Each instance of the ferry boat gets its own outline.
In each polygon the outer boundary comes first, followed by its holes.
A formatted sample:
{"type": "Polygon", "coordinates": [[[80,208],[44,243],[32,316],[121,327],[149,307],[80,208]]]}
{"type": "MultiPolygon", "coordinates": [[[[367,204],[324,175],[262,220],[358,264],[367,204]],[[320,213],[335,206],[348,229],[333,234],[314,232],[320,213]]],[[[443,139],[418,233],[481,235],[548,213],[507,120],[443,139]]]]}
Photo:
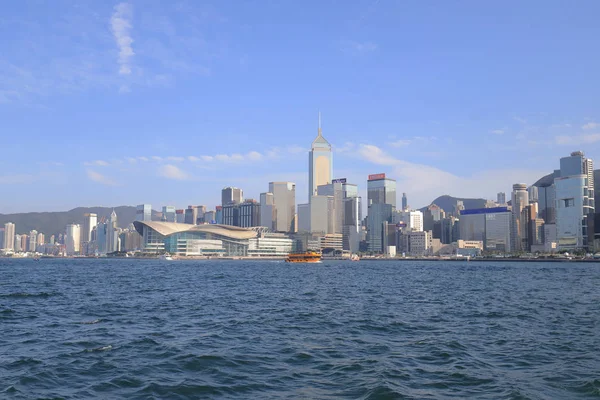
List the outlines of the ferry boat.
{"type": "Polygon", "coordinates": [[[350,261],[360,261],[360,257],[356,254],[352,254],[350,258],[350,261]]]}
{"type": "Polygon", "coordinates": [[[169,261],[173,260],[172,256],[168,253],[165,253],[161,255],[160,254],[159,259],[163,260],[167,260],[169,261]]]}
{"type": "Polygon", "coordinates": [[[316,263],[321,262],[321,254],[313,251],[305,251],[307,252],[294,253],[290,253],[286,259],[286,262],[295,263],[316,263]]]}

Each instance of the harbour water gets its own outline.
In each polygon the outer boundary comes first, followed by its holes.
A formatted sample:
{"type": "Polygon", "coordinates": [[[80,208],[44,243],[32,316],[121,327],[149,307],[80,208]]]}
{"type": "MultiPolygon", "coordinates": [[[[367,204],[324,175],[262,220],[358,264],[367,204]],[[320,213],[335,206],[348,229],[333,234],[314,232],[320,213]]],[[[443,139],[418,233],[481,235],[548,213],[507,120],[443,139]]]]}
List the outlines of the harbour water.
{"type": "Polygon", "coordinates": [[[77,259],[33,260],[0,259],[0,398],[40,398],[85,399],[96,398],[169,398],[180,399],[213,398],[418,399],[471,398],[504,399],[571,399],[600,397],[600,263],[506,263],[332,262],[310,265],[260,261],[175,261],[112,259],[77,259]]]}

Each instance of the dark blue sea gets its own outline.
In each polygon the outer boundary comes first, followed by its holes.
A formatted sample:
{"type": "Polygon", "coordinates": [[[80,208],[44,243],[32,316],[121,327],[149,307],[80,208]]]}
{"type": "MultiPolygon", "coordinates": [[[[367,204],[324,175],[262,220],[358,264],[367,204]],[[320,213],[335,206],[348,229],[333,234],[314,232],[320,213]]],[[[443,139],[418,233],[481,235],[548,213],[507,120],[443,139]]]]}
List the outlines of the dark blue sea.
{"type": "Polygon", "coordinates": [[[199,399],[222,398],[255,399],[465,399],[559,399],[600,398],[600,264],[557,263],[340,262],[306,265],[259,261],[195,261],[58,259],[41,261],[0,259],[0,399],[43,399],[199,399]]]}

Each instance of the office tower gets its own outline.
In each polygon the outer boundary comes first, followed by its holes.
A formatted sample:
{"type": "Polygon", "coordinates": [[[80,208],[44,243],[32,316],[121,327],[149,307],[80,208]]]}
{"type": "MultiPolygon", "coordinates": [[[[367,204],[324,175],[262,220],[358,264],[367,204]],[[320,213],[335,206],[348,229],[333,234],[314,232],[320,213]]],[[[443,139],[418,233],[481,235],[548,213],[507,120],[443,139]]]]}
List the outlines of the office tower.
{"type": "Polygon", "coordinates": [[[344,209],[344,216],[342,237],[343,243],[343,249],[351,252],[352,253],[358,253],[359,249],[361,229],[362,212],[361,197],[355,196],[347,196],[343,199],[344,209]]]}
{"type": "Polygon", "coordinates": [[[216,224],[222,224],[223,222],[223,217],[222,206],[216,206],[215,210],[215,214],[216,224]]]}
{"type": "Polygon", "coordinates": [[[261,217],[261,208],[260,203],[253,199],[248,199],[238,206],[239,212],[239,226],[244,228],[255,227],[261,226],[260,215],[261,217]]]}
{"type": "Polygon", "coordinates": [[[224,206],[231,204],[239,204],[243,202],[243,193],[242,189],[237,188],[233,187],[227,187],[222,190],[222,200],[221,205],[224,206]]]}
{"type": "Polygon", "coordinates": [[[237,204],[231,202],[222,206],[222,220],[223,218],[222,224],[225,225],[236,226],[240,226],[239,217],[239,208],[237,204]]]}
{"type": "Polygon", "coordinates": [[[119,230],[117,224],[117,216],[114,210],[113,210],[110,217],[107,227],[107,253],[111,253],[115,252],[119,250],[119,230]]]}
{"type": "Polygon", "coordinates": [[[163,220],[166,222],[177,222],[176,214],[176,210],[174,206],[163,206],[162,208],[163,220]]]}
{"type": "Polygon", "coordinates": [[[334,204],[334,196],[329,196],[322,195],[318,196],[312,196],[311,200],[309,204],[310,208],[310,233],[331,234],[334,228],[333,224],[334,204]]]}
{"type": "Polygon", "coordinates": [[[553,182],[551,185],[538,187],[538,197],[539,217],[543,219],[546,224],[554,224],[556,221],[556,195],[555,186],[553,182]]]}
{"type": "Polygon", "coordinates": [[[93,239],[91,237],[93,228],[97,225],[97,214],[91,213],[85,213],[83,223],[80,229],[81,236],[80,241],[80,247],[83,247],[93,239]]]}
{"type": "Polygon", "coordinates": [[[261,225],[275,231],[275,221],[276,213],[273,193],[269,192],[260,194],[261,216],[261,225]]]}
{"type": "Polygon", "coordinates": [[[503,205],[507,204],[506,201],[506,193],[504,192],[499,192],[497,195],[497,204],[499,205],[503,205]]]}
{"type": "Polygon", "coordinates": [[[367,183],[367,194],[368,206],[375,204],[390,204],[395,211],[396,207],[396,181],[390,178],[386,178],[385,173],[375,174],[369,175],[367,183]]]}
{"type": "Polygon", "coordinates": [[[10,250],[14,250],[15,248],[15,224],[10,222],[8,222],[4,224],[5,236],[4,234],[3,248],[8,251],[10,250]]]}
{"type": "Polygon", "coordinates": [[[407,210],[408,208],[408,204],[407,197],[406,193],[403,193],[402,196],[402,210],[407,210]]]}
{"type": "Polygon", "coordinates": [[[1,227],[3,228],[0,228],[0,250],[5,250],[3,246],[5,241],[5,228],[1,227]]]}
{"type": "Polygon", "coordinates": [[[523,212],[526,206],[529,205],[529,198],[526,184],[514,184],[513,188],[511,204],[512,206],[512,216],[511,249],[516,252],[526,251],[528,247],[527,242],[527,219],[525,213],[523,212]]]}
{"type": "Polygon", "coordinates": [[[309,189],[308,198],[310,203],[312,197],[317,195],[318,186],[325,185],[330,183],[333,175],[333,158],[331,145],[329,143],[322,135],[321,124],[321,118],[319,112],[318,136],[313,140],[309,156],[309,189]]]}
{"type": "Polygon", "coordinates": [[[206,211],[204,215],[204,223],[211,224],[216,224],[216,212],[214,211],[206,211]]]}
{"type": "Polygon", "coordinates": [[[269,193],[273,193],[273,202],[275,213],[274,230],[280,232],[295,232],[295,210],[296,206],[295,201],[295,184],[291,182],[269,182],[269,193]]]}
{"type": "Polygon", "coordinates": [[[108,249],[108,223],[104,222],[100,222],[96,227],[96,246],[98,254],[106,254],[108,249]]]}
{"type": "Polygon", "coordinates": [[[460,230],[460,239],[468,241],[482,241],[484,244],[484,249],[489,251],[504,252],[511,252],[511,223],[512,215],[507,207],[496,207],[494,208],[471,209],[461,211],[459,228],[460,230]]]}
{"type": "Polygon", "coordinates": [[[392,223],[392,215],[395,211],[396,207],[396,181],[386,177],[384,173],[369,175],[367,183],[368,216],[367,231],[368,250],[374,252],[383,252],[383,222],[392,223]]]}
{"type": "Polygon", "coordinates": [[[49,244],[54,245],[55,243],[55,235],[51,235],[49,240],[49,244]]]}
{"type": "Polygon", "coordinates": [[[21,242],[21,235],[17,234],[15,234],[14,239],[14,252],[20,252],[22,251],[21,242]]]}
{"type": "Polygon", "coordinates": [[[305,204],[298,204],[297,208],[298,220],[298,232],[310,232],[310,202],[305,204]]]}
{"type": "Polygon", "coordinates": [[[593,248],[594,217],[595,207],[593,165],[592,159],[585,158],[583,151],[572,152],[569,157],[560,158],[560,168],[559,175],[554,179],[556,202],[556,232],[559,249],[593,248]]]}
{"type": "Polygon", "coordinates": [[[458,217],[460,215],[461,211],[465,210],[464,201],[462,200],[457,200],[454,209],[454,215],[458,217]]]}
{"type": "Polygon", "coordinates": [[[196,210],[196,222],[195,222],[197,225],[205,223],[204,222],[204,215],[206,211],[206,206],[202,205],[197,205],[199,206],[195,206],[196,210]]]}
{"type": "Polygon", "coordinates": [[[185,223],[185,210],[183,209],[177,209],[175,213],[176,213],[176,221],[174,222],[181,223],[185,223]]]}
{"type": "Polygon", "coordinates": [[[432,204],[427,207],[423,213],[423,230],[428,231],[432,231],[435,222],[439,221],[445,217],[445,214],[443,209],[435,204],[432,204]]]}
{"type": "Polygon", "coordinates": [[[152,209],[150,204],[141,204],[136,207],[136,221],[151,221],[152,219],[152,209]]]}
{"type": "Polygon", "coordinates": [[[527,189],[529,200],[530,203],[534,202],[538,202],[538,197],[539,193],[538,188],[537,186],[531,186],[527,188],[527,189]]]}
{"type": "Polygon", "coordinates": [[[543,228],[544,220],[539,217],[539,211],[537,202],[531,202],[525,209],[527,224],[527,242],[529,247],[528,250],[533,252],[532,246],[539,246],[543,245],[543,228]]]}
{"type": "Polygon", "coordinates": [[[74,255],[80,253],[80,237],[81,239],[80,225],[76,224],[70,224],[66,226],[66,235],[65,242],[67,255],[74,255]]]}
{"type": "Polygon", "coordinates": [[[198,213],[198,209],[194,206],[190,206],[185,210],[185,214],[184,223],[189,224],[195,225],[197,222],[198,213]]]}
{"type": "Polygon", "coordinates": [[[328,224],[330,227],[327,232],[329,234],[341,234],[342,232],[344,211],[343,203],[344,195],[344,186],[346,183],[346,179],[340,179],[332,181],[334,182],[324,185],[319,185],[317,188],[317,196],[331,196],[333,199],[333,204],[331,212],[328,212],[327,217],[329,220],[328,224]]]}
{"type": "Polygon", "coordinates": [[[27,248],[29,252],[34,252],[36,251],[37,243],[37,236],[38,232],[36,230],[32,230],[29,234],[29,239],[28,246],[27,248]]]}

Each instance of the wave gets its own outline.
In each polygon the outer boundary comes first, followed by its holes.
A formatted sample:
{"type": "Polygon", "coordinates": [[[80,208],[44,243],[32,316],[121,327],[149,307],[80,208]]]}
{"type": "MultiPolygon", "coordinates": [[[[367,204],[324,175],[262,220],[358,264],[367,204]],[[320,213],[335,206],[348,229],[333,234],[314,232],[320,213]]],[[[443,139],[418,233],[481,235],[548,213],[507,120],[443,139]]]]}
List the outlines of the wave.
{"type": "Polygon", "coordinates": [[[108,346],[104,346],[85,350],[87,352],[99,352],[108,351],[113,349],[112,345],[106,345],[108,346]]]}
{"type": "Polygon", "coordinates": [[[46,292],[33,293],[21,292],[14,292],[16,293],[0,294],[0,298],[16,298],[37,297],[44,298],[48,297],[57,296],[58,294],[59,293],[50,292],[52,293],[46,292]]]}
{"type": "Polygon", "coordinates": [[[96,320],[88,321],[83,321],[78,324],[86,325],[90,325],[95,324],[102,322],[102,319],[94,319],[96,320]]]}

